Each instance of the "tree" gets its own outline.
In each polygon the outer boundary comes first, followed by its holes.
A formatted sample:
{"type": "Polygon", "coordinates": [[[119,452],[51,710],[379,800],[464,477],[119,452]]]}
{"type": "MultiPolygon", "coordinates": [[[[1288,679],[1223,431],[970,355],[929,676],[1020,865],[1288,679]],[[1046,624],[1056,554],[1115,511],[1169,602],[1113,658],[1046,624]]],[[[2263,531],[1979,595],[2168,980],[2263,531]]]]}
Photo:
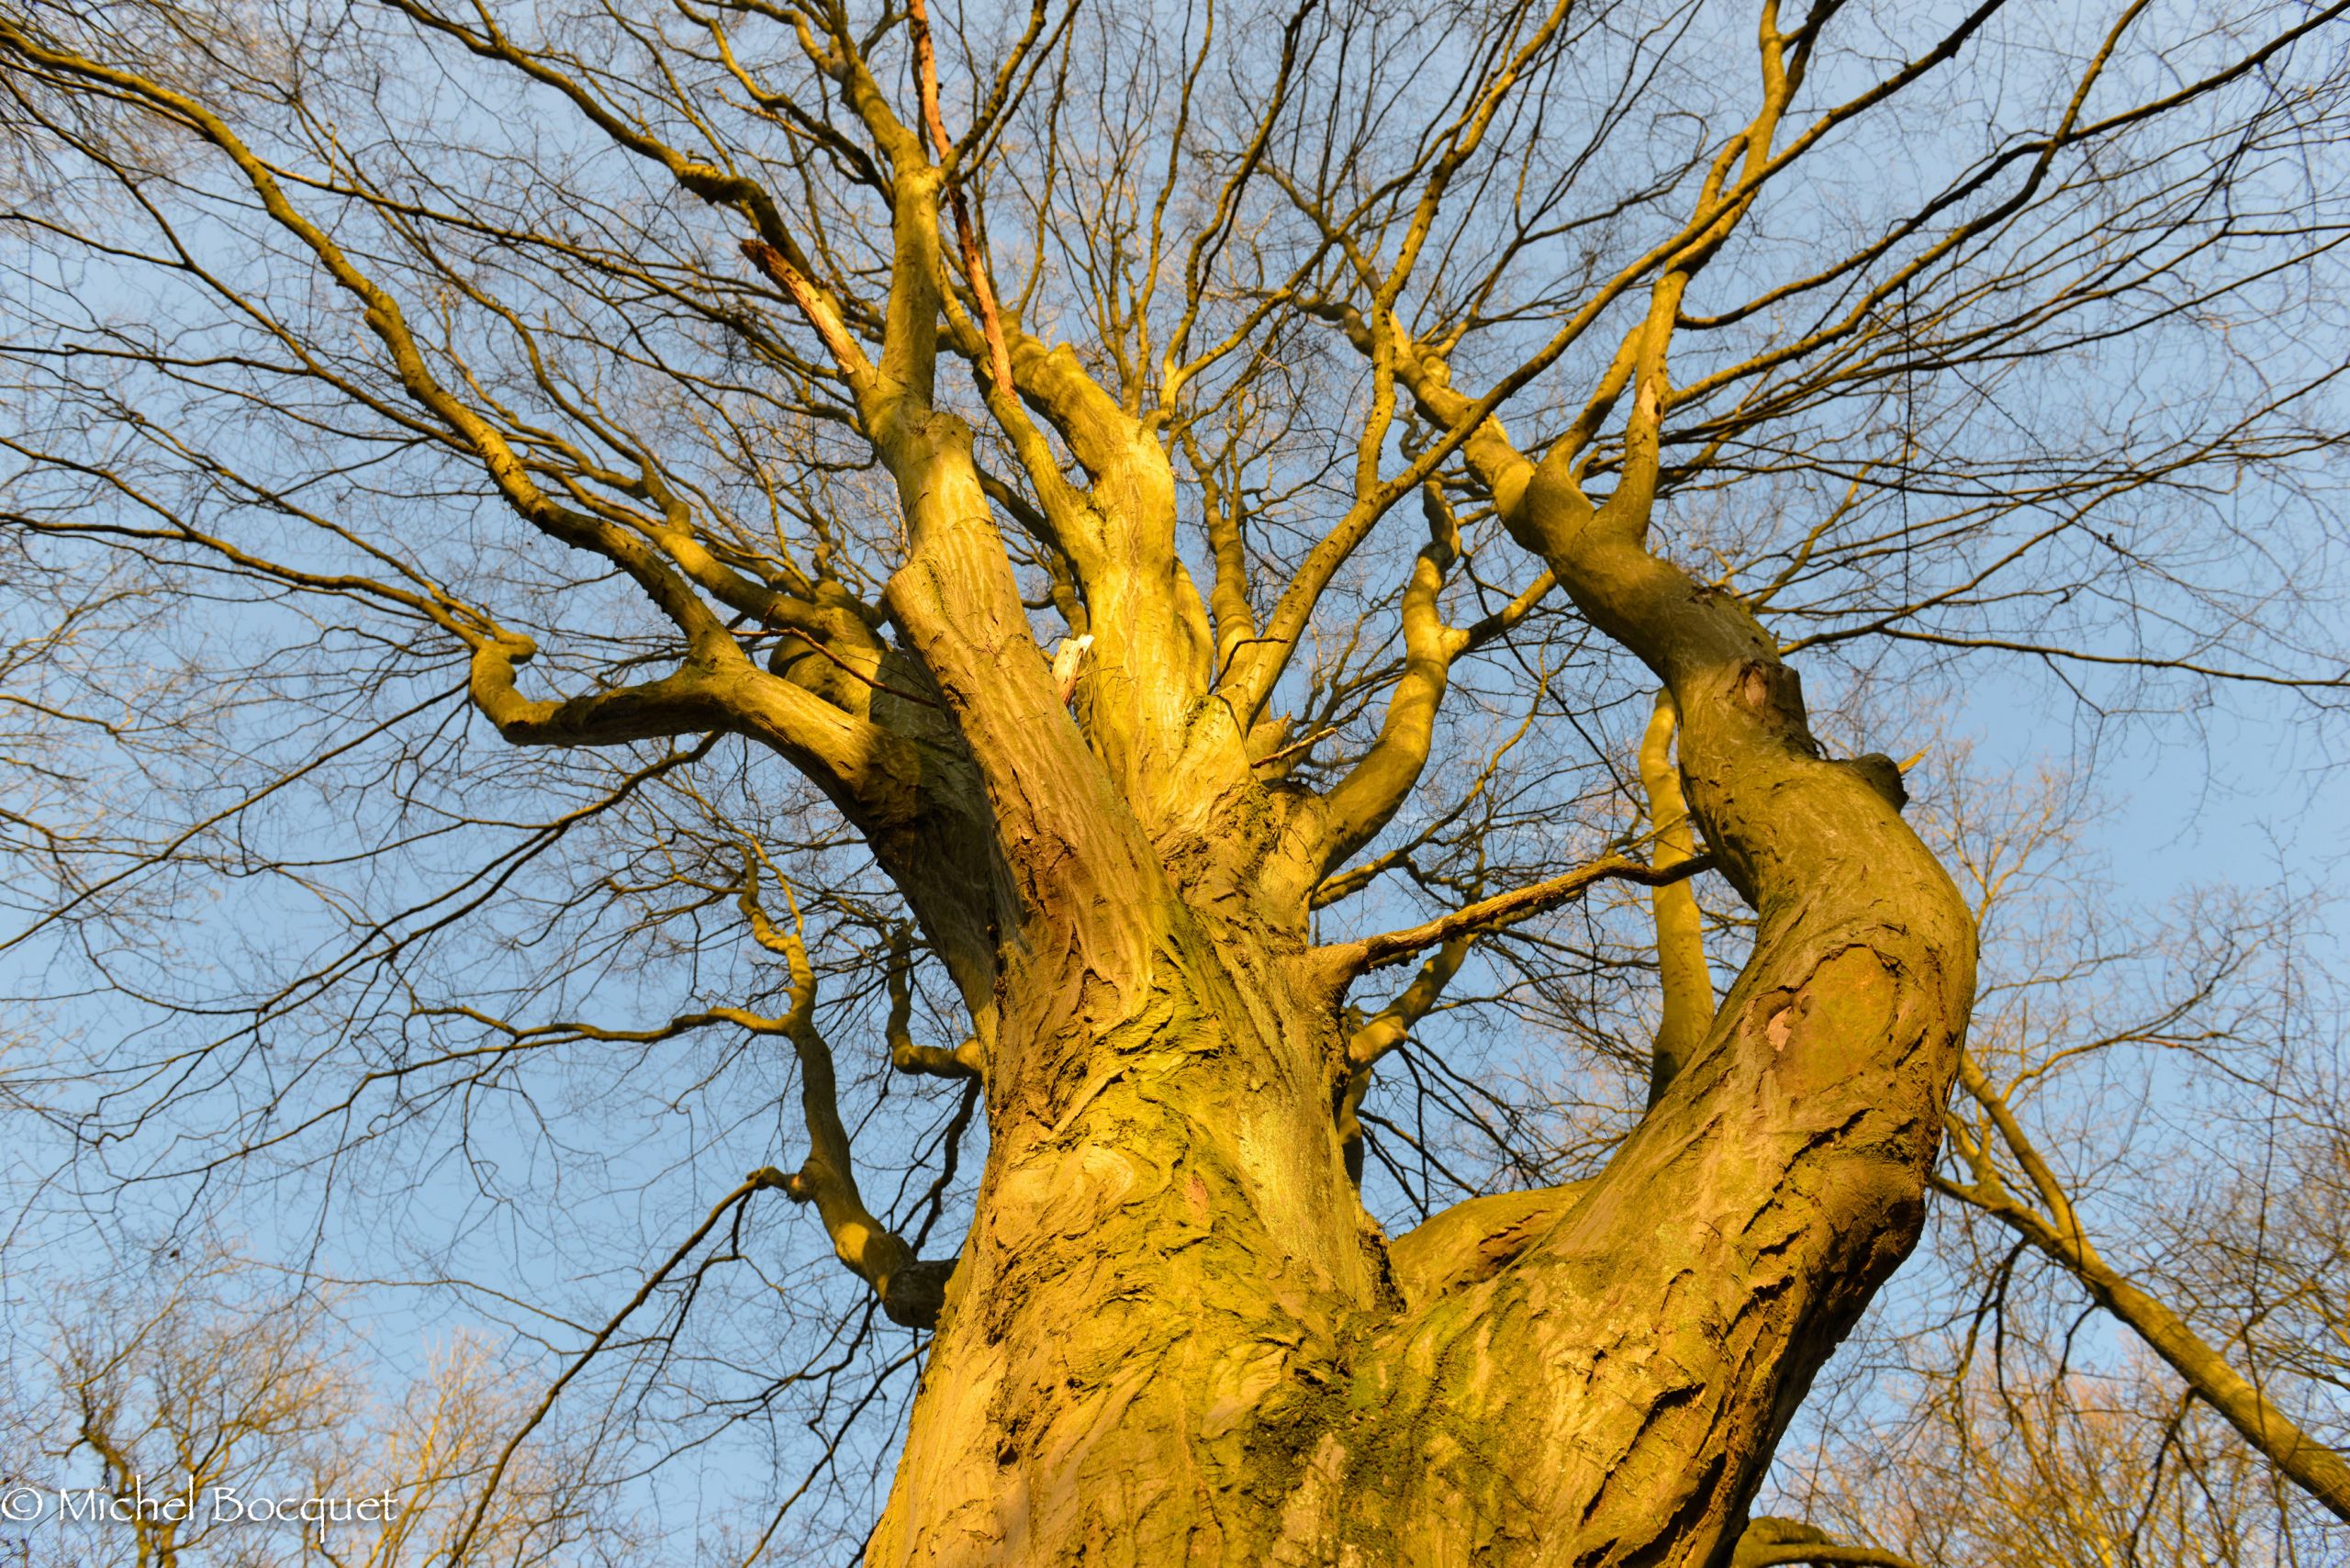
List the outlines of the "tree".
{"type": "Polygon", "coordinates": [[[10,1543],[56,1566],[127,1563],[164,1568],[218,1562],[253,1568],[320,1562],[383,1568],[442,1561],[455,1538],[474,1525],[473,1562],[623,1562],[629,1533],[604,1506],[609,1482],[591,1447],[567,1441],[542,1449],[498,1498],[495,1515],[475,1521],[466,1504],[504,1435],[523,1417],[526,1394],[476,1344],[447,1342],[431,1360],[428,1373],[395,1402],[378,1398],[360,1376],[361,1348],[328,1295],[277,1279],[230,1251],[156,1257],[140,1277],[84,1283],[71,1311],[53,1306],[43,1372],[7,1391],[6,1431],[19,1478],[35,1460],[62,1464],[47,1490],[77,1505],[50,1502],[44,1518],[10,1519],[10,1543]],[[279,1519],[256,1506],[284,1498],[340,1505],[332,1520],[279,1519]],[[125,1504],[100,1515],[91,1495],[125,1504]]]}
{"type": "MultiPolygon", "coordinates": [[[[17,1098],[76,1139],[108,1201],[249,1177],[325,1194],[365,1148],[437,1150],[497,1205],[536,1161],[702,1167],[711,1150],[581,1147],[548,1127],[639,1068],[740,1131],[727,1082],[788,1047],[807,1157],[758,1162],[594,1333],[580,1324],[557,1392],[621,1351],[660,1374],[770,1191],[811,1204],[864,1307],[929,1336],[869,1562],[1718,1562],[1813,1375],[1917,1239],[1975,986],[1975,912],[1904,817],[1904,768],[1863,741],[1883,691],[2021,658],[2108,704],[2277,690],[2326,707],[2344,684],[2320,533],[2300,524],[2339,446],[2340,7],[2125,8],[2093,21],[1964,11],[1528,6],[941,14],[739,3],[493,11],[390,0],[370,11],[20,6],[0,21],[15,148],[17,659],[37,795],[13,812],[26,963],[103,993],[120,1047],[17,1073],[17,1098]],[[1432,1204],[1447,1150],[1371,1111],[1377,1071],[1474,969],[1557,1038],[1611,1041],[1648,1092],[1562,1142],[1476,1085],[1430,1088],[1509,1151],[1488,1193],[1432,1204]],[[852,1114],[831,1040],[882,1006],[890,1064],[944,1098],[852,1114]],[[1752,913],[1716,945],[1743,960],[1715,998],[1691,879],[1713,874],[1752,913]],[[241,911],[237,944],[179,959],[182,901],[218,893],[241,911]],[[783,965],[730,996],[695,967],[746,930],[783,965]],[[1391,1241],[1363,1198],[1377,1172],[1432,1215],[1391,1241]],[[1350,1005],[1369,976],[1427,956],[1410,987],[1350,1005]],[[934,1167],[878,1204],[858,1170],[934,1167]],[[1795,659],[1845,689],[1815,717],[1795,659]],[[1562,943],[1557,912],[1581,899],[1596,936],[1562,943]],[[1639,768],[1612,734],[1655,719],[1639,768]]],[[[538,1225],[572,1255],[559,1162],[538,1225]]]]}

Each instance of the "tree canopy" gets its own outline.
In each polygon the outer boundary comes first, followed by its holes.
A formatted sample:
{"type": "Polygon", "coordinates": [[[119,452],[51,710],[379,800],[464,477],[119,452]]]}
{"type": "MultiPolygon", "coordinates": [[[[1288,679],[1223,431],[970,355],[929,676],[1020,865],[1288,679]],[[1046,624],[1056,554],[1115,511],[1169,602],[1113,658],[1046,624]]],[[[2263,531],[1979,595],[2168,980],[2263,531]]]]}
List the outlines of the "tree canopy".
{"type": "MultiPolygon", "coordinates": [[[[2325,756],[2350,676],[2341,605],[2350,6],[1572,4],[779,5],[769,0],[60,6],[0,6],[6,233],[0,700],[14,1212],[11,1250],[69,1274],[85,1226],[128,1257],[199,1231],[404,1313],[490,1326],[544,1388],[468,1484],[498,1551],[522,1551],[498,1490],[551,1440],[627,1496],[725,1495],[675,1535],[733,1559],[912,1562],[1862,1562],[1745,1523],[1814,1375],[1939,1213],[1901,1329],[1934,1441],[1819,1448],[1852,1488],[1794,1488],[1832,1529],[1964,1555],[1942,1495],[2025,1516],[2133,1442],[2154,1490],[2066,1529],[2189,1541],[2241,1523],[2241,1562],[2345,1518],[2340,1011],[2322,975],[2329,920],[2297,882],[2159,917],[2095,890],[2072,824],[2128,789],[2127,742],[2280,733],[2325,756]],[[2062,1305],[2083,1300],[2137,1350],[2127,1420],[2077,1397],[2062,1305]],[[1913,1456],[1909,1526],[1869,1485],[1871,1451],[1913,1456]],[[2161,1163],[2209,1137],[2207,1180],[2168,1201],[2161,1163]],[[2066,752],[2040,781],[1972,738],[2066,752]]],[[[1874,1420],[1867,1376],[1822,1390],[1874,1420]]]]}

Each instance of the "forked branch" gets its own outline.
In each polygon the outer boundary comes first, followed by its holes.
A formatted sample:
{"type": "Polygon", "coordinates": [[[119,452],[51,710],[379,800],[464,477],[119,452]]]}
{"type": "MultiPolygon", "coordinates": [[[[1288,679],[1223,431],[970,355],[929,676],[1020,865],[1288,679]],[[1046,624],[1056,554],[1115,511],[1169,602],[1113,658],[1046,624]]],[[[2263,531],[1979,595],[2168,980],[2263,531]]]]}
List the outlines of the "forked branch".
{"type": "Polygon", "coordinates": [[[816,982],[805,946],[803,919],[788,882],[781,882],[792,916],[791,929],[779,928],[767,913],[758,897],[759,851],[746,848],[744,886],[737,901],[759,946],[785,959],[789,978],[790,1004],[783,1024],[800,1067],[802,1115],[810,1142],[809,1153],[796,1170],[786,1172],[768,1168],[754,1174],[755,1182],[783,1190],[793,1201],[814,1205],[841,1262],[870,1286],[890,1318],[910,1327],[934,1326],[954,1262],[918,1260],[912,1247],[876,1217],[864,1203],[855,1178],[850,1140],[839,1113],[833,1053],[815,1025],[816,982]]]}

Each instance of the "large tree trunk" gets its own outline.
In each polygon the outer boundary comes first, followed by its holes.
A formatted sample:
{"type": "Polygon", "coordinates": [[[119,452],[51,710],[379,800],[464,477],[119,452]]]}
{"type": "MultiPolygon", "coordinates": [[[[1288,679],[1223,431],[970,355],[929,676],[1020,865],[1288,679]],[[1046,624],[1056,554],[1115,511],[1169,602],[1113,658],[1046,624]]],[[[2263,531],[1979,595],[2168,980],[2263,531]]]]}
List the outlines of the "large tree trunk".
{"type": "Polygon", "coordinates": [[[976,1224],[949,1292],[890,1505],[869,1557],[878,1563],[1456,1562],[1705,1562],[1736,1536],[1751,1487],[1811,1374],[1912,1240],[1964,982],[1899,914],[1897,880],[1857,912],[1782,908],[1700,1056],[1602,1177],[1580,1189],[1472,1203],[1398,1241],[1392,1273],[1346,1179],[1330,1110],[1338,1050],[1328,998],[1275,957],[1236,963],[1173,913],[1152,972],[1113,984],[1074,959],[1012,976],[989,1100],[993,1139],[976,1224]]]}
{"type": "Polygon", "coordinates": [[[1900,817],[1900,778],[1884,758],[1827,761],[1807,731],[1797,681],[1746,609],[1648,553],[1644,518],[1599,512],[1507,449],[1496,427],[1471,448],[1521,540],[1545,555],[1585,615],[1654,667],[1678,700],[1688,801],[1720,867],[1761,914],[1754,955],[1697,1048],[1602,1175],[1572,1191],[1475,1202],[1384,1249],[1348,1182],[1333,1112],[1343,1081],[1343,956],[1304,948],[1259,791],[1196,790],[1189,820],[1153,833],[1058,706],[1035,654],[971,629],[1014,623],[1005,580],[989,586],[934,466],[909,502],[934,521],[891,604],[957,709],[1021,717],[969,730],[1025,915],[1000,971],[987,1094],[991,1142],[974,1226],[953,1281],[871,1563],[1708,1563],[1727,1557],[1774,1446],[1817,1369],[1912,1244],[1973,986],[1973,926],[1953,887],[1900,817]],[[1201,800],[1223,802],[1222,833],[1197,834],[1201,800]]]}
{"type": "Polygon", "coordinates": [[[952,1282],[889,1512],[870,1553],[873,1563],[1262,1562],[1306,1451],[1343,1407],[1348,1347],[1397,1305],[1380,1241],[1346,1177],[1331,1113],[1340,1054],[1333,1009],[1298,968],[1241,936],[1213,945],[1181,911],[1171,910],[1147,973],[1105,977],[1074,953],[1039,957],[1013,972],[988,1093],[991,1143],[975,1224],[952,1282]]]}
{"type": "Polygon", "coordinates": [[[1601,1178],[1573,1190],[1470,1203],[1395,1243],[1392,1264],[1347,1181],[1331,1110],[1343,1057],[1323,960],[1274,936],[1212,924],[1172,893],[1152,912],[1146,962],[1119,973],[1078,944],[1024,955],[1008,969],[988,1097],[992,1142],[975,1226],[947,1297],[890,1506],[869,1552],[872,1563],[1709,1562],[1727,1551],[1774,1442],[1817,1368],[1912,1242],[1972,976],[1965,911],[1867,768],[1811,756],[1793,679],[1766,655],[1679,671],[1686,771],[1700,817],[1762,910],[1756,954],[1699,1051],[1601,1178]]]}
{"type": "MultiPolygon", "coordinates": [[[[878,369],[842,350],[907,518],[912,547],[884,599],[959,733],[1002,857],[993,985],[966,999],[994,1025],[985,1069],[990,1151],[870,1563],[1707,1563],[1727,1558],[1770,1453],[1815,1372],[1913,1241],[1973,987],[1973,924],[1955,890],[1900,817],[1900,777],[1884,758],[1829,762],[1808,733],[1797,682],[1748,610],[1648,552],[1665,344],[1686,272],[1671,273],[1621,364],[1635,403],[1618,488],[1595,510],[1561,449],[1531,464],[1403,342],[1383,349],[1438,429],[1450,429],[1517,540],[1543,557],[1583,615],[1651,667],[1677,701],[1687,801],[1720,868],[1760,913],[1754,955],[1708,1030],[1602,1175],[1576,1190],[1470,1204],[1386,1249],[1352,1190],[1337,1129],[1348,1064],[1338,1014],[1359,962],[1304,944],[1308,891],[1334,859],[1375,834],[1426,756],[1410,714],[1391,711],[1374,781],[1313,804],[1259,785],[1248,745],[1266,686],[1235,701],[1201,618],[1142,613],[1157,602],[1197,603],[1178,559],[1163,453],[1113,407],[1031,353],[1022,395],[1049,409],[1097,485],[1089,500],[1043,480],[1091,604],[1099,666],[1074,716],[1034,641],[960,420],[930,405],[936,174],[910,151],[901,162],[894,348],[878,369]]],[[[1450,550],[1438,507],[1405,628],[1434,652],[1433,588],[1450,550]]],[[[992,340],[990,409],[1006,431],[1027,432],[1005,343],[992,340]]],[[[1407,675],[1398,691],[1431,710],[1442,684],[1407,675]]]]}

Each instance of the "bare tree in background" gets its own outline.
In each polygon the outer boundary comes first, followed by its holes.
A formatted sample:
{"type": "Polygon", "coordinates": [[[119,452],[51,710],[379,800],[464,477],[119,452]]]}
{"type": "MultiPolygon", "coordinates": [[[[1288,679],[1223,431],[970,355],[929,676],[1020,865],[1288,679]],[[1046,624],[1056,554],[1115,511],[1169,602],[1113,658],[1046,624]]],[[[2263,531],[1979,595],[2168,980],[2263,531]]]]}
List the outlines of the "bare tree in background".
{"type": "Polygon", "coordinates": [[[394,1399],[367,1385],[365,1348],[338,1314],[338,1302],[226,1251],[155,1258],[148,1276],[85,1284],[70,1306],[52,1305],[39,1371],[21,1366],[5,1412],[14,1480],[42,1473],[51,1495],[41,1518],[10,1518],[7,1541],[54,1568],[231,1564],[243,1568],[324,1562],[386,1568],[447,1561],[452,1542],[472,1528],[469,1562],[514,1563],[626,1562],[631,1542],[592,1453],[568,1442],[551,1442],[516,1469],[488,1516],[476,1522],[470,1504],[506,1436],[526,1415],[530,1395],[476,1344],[445,1339],[418,1381],[394,1399]],[[333,1522],[274,1518],[279,1499],[339,1505],[333,1522]],[[100,1516],[93,1495],[125,1503],[100,1516]],[[349,1505],[364,1499],[371,1510],[355,1518],[349,1505]]]}
{"type": "MultiPolygon", "coordinates": [[[[731,1428],[813,1427],[741,1551],[906,1562],[1720,1562],[1813,1376],[1919,1238],[1975,994],[1976,909],[1911,827],[1881,699],[2033,667],[2107,713],[2225,697],[2331,713],[2345,683],[2325,501],[2341,440],[2344,6],[1897,7],[1507,5],[931,11],[767,5],[45,6],[0,12],[9,140],[8,707],[11,956],[40,1022],[9,1065],[8,1092],[73,1151],[28,1182],[21,1232],[96,1207],[128,1227],[256,1200],[304,1256],[397,1236],[405,1279],[498,1314],[564,1368],[500,1449],[443,1559],[467,1561],[555,1401],[600,1396],[657,1459],[731,1428]],[[894,1473],[867,1537],[848,1488],[821,1540],[790,1510],[856,1467],[894,1473]],[[790,1259],[770,1193],[810,1206],[838,1272],[822,1283],[790,1259]],[[1736,978],[1713,995],[1700,876],[1740,902],[1712,923],[1736,978]],[[631,1244],[589,1197],[633,1193],[663,1237],[631,1244]],[[1840,700],[1815,720],[1796,668],[1825,673],[1840,700]],[[593,1286],[602,1312],[517,1305],[593,1286]]],[[[1956,1112],[1983,1213],[2022,1142],[1982,1143],[1976,1073],[1956,1112]]],[[[2338,1514],[2320,1454],[2227,1413],[2338,1514]]]]}

